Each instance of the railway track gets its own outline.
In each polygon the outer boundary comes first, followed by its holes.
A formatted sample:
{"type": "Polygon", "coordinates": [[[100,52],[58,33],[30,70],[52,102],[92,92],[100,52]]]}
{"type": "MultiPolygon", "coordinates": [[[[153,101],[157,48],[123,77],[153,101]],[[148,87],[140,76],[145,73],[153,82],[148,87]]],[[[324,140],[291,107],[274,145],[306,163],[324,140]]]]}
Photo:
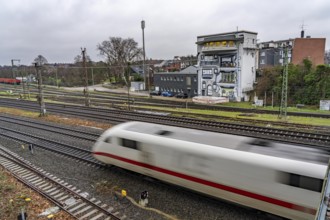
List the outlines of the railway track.
{"type": "Polygon", "coordinates": [[[100,167],[105,167],[105,165],[92,157],[91,151],[82,148],[57,141],[50,140],[49,138],[40,137],[36,135],[25,132],[18,131],[13,129],[1,127],[0,130],[0,134],[4,137],[15,140],[28,145],[31,144],[36,147],[56,153],[62,155],[75,159],[78,161],[100,167]]]}
{"type": "MultiPolygon", "coordinates": [[[[83,166],[85,165],[96,170],[91,172],[93,172],[105,170],[123,174],[123,175],[128,176],[127,178],[131,180],[135,179],[137,183],[134,183],[135,188],[145,188],[145,182],[142,187],[138,185],[144,178],[148,181],[153,185],[157,185],[157,187],[166,189],[170,188],[177,193],[179,192],[188,195],[189,198],[194,197],[199,201],[202,199],[208,202],[213,203],[219,203],[219,201],[214,200],[211,198],[205,198],[202,196],[185,189],[171,185],[166,184],[166,183],[142,176],[138,174],[119,169],[119,170],[115,167],[111,167],[104,165],[91,163],[83,158],[83,156],[72,157],[72,152],[70,153],[71,150],[64,150],[55,145],[49,148],[45,147],[52,144],[54,142],[44,142],[43,139],[50,139],[45,136],[40,138],[38,142],[43,143],[44,146],[36,145],[37,149],[36,149],[37,154],[30,157],[30,158],[34,158],[38,154],[39,157],[42,152],[38,150],[39,147],[53,153],[60,155],[64,158],[71,158],[68,160],[74,161],[78,161],[82,165],[80,169],[84,169],[83,166]],[[54,150],[55,147],[58,150],[54,150]],[[105,169],[99,169],[100,167],[105,169]]],[[[26,137],[24,138],[22,133],[15,135],[12,131],[14,130],[7,130],[5,137],[20,143],[25,143],[26,140],[33,137],[33,135],[23,135],[26,137]]],[[[5,123],[9,123],[15,124],[13,127],[17,125],[27,127],[27,130],[37,129],[36,133],[40,130],[45,130],[42,128],[48,126],[48,123],[38,122],[36,120],[36,124],[42,124],[36,128],[35,123],[31,122],[31,129],[29,129],[28,124],[30,120],[25,121],[24,125],[13,123],[13,120],[7,120],[11,118],[7,118],[5,123]]],[[[114,204],[114,208],[111,213],[121,212],[115,216],[123,216],[120,218],[127,219],[122,217],[126,215],[131,216],[127,213],[123,214],[120,213],[123,211],[122,207],[118,207],[118,205],[114,204]]],[[[68,136],[70,140],[72,137],[80,139],[80,131],[74,132],[72,134],[72,131],[77,129],[68,129],[69,134],[68,136]],[[75,132],[76,137],[72,136],[75,132]]],[[[62,134],[59,128],[58,130],[58,125],[54,125],[54,127],[50,126],[49,132],[57,133],[62,134]],[[53,127],[55,129],[52,131],[53,127]]],[[[252,219],[261,219],[264,214],[256,213],[257,218],[252,219]]],[[[246,212],[244,210],[240,210],[237,206],[237,210],[234,212],[246,212]]],[[[3,124],[4,120],[0,116],[0,120],[3,126],[7,124],[3,124]]],[[[71,149],[70,146],[62,145],[67,148],[71,149]]],[[[133,214],[132,217],[126,217],[129,218],[135,219],[133,214]]],[[[66,135],[63,135],[63,139],[66,139],[66,135]]],[[[224,204],[220,204],[222,208],[223,209],[224,204]]],[[[45,158],[53,157],[49,155],[45,158]]],[[[61,142],[58,142],[58,145],[61,145],[61,142]]],[[[63,130],[67,130],[67,128],[63,128],[63,130]]],[[[154,194],[158,194],[158,190],[157,193],[153,192],[154,194]]],[[[61,173],[59,176],[63,176],[65,178],[61,173]]],[[[20,118],[16,120],[22,120],[20,118]]],[[[22,130],[26,130],[23,127],[22,130]]],[[[30,154],[27,151],[26,154],[30,154]]],[[[5,135],[0,135],[3,137],[5,135]]],[[[150,186],[147,188],[151,188],[150,186]]]]}
{"type": "MultiPolygon", "coordinates": [[[[182,118],[167,116],[140,113],[131,111],[116,110],[110,109],[89,108],[81,106],[54,104],[47,103],[47,108],[48,112],[65,115],[71,115],[77,117],[81,117],[90,120],[96,120],[115,124],[132,120],[156,123],[164,124],[173,126],[177,126],[217,132],[267,139],[274,141],[282,141],[300,144],[310,144],[322,148],[329,148],[330,144],[330,134],[322,134],[290,130],[270,128],[266,127],[229,123],[210,121],[188,118],[182,118]]],[[[23,108],[25,109],[39,111],[39,106],[32,102],[17,100],[8,100],[0,99],[0,106],[19,108],[23,108]]]]}
{"type": "Polygon", "coordinates": [[[89,198],[88,194],[82,192],[78,189],[62,180],[52,175],[33,165],[16,154],[11,152],[0,145],[0,165],[2,166],[7,170],[17,179],[55,204],[69,214],[77,219],[100,220],[117,220],[124,219],[127,217],[119,212],[112,212],[114,208],[102,203],[101,201],[94,198],[89,198]]]}
{"type": "MultiPolygon", "coordinates": [[[[238,112],[245,113],[268,114],[273,114],[278,115],[280,111],[272,110],[266,110],[250,108],[250,109],[245,108],[231,107],[227,106],[195,104],[196,103],[189,102],[189,108],[194,109],[225,111],[238,112]]],[[[89,94],[93,104],[99,105],[103,106],[112,103],[121,105],[127,102],[127,94],[123,94],[112,92],[93,92],[89,94]]],[[[45,96],[51,99],[62,101],[72,101],[83,104],[84,102],[84,98],[82,92],[76,92],[54,89],[49,87],[44,89],[45,96]]],[[[185,102],[181,102],[180,100],[174,100],[152,99],[146,97],[132,96],[131,97],[134,101],[135,105],[152,106],[170,106],[178,108],[185,108],[185,102]]],[[[303,112],[288,112],[287,115],[290,116],[314,117],[325,118],[330,118],[330,114],[315,113],[303,112]]],[[[38,90],[32,85],[31,88],[31,92],[34,96],[38,94],[38,90]]],[[[10,85],[2,85],[2,89],[8,88],[7,90],[14,87],[10,85]]],[[[18,92],[22,92],[21,87],[17,87],[16,90],[18,92]]]]}
{"type": "Polygon", "coordinates": [[[75,129],[63,128],[62,126],[58,126],[53,124],[48,124],[41,122],[37,122],[32,120],[28,120],[28,118],[19,118],[8,116],[9,115],[0,114],[0,118],[2,122],[6,122],[9,123],[24,126],[26,126],[30,128],[40,129],[45,131],[54,132],[68,136],[75,138],[82,139],[94,143],[98,137],[99,137],[100,133],[96,133],[86,132],[75,129]]]}

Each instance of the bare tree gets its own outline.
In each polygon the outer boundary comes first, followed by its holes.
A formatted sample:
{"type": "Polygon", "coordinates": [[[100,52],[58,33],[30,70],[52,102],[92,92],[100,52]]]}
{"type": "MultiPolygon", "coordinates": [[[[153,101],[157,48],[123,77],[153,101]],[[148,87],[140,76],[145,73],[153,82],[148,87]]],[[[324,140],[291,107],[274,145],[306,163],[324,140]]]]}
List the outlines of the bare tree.
{"type": "Polygon", "coordinates": [[[40,64],[40,66],[44,64],[47,64],[48,63],[47,59],[43,56],[42,55],[38,55],[34,60],[34,63],[38,63],[39,66],[40,64]]]}
{"type": "Polygon", "coordinates": [[[141,58],[142,54],[142,48],[138,48],[138,43],[131,38],[123,39],[120,37],[109,37],[109,40],[105,40],[100,44],[96,45],[100,55],[105,57],[105,61],[109,69],[108,76],[110,80],[111,74],[110,70],[113,70],[114,66],[118,67],[115,72],[121,75],[121,78],[124,78],[124,71],[122,71],[123,67],[127,66],[127,64],[133,61],[141,58]]]}
{"type": "MultiPolygon", "coordinates": [[[[76,64],[84,62],[83,61],[83,59],[81,55],[77,55],[74,59],[74,63],[76,64]]],[[[92,61],[89,55],[86,55],[86,62],[91,62],[92,61]]]]}

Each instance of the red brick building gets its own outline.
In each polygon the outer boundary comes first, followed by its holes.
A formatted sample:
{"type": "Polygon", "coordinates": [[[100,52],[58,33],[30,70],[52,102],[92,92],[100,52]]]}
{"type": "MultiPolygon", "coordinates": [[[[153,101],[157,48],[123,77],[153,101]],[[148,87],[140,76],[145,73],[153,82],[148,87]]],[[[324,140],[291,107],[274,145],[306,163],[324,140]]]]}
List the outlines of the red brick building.
{"type": "Polygon", "coordinates": [[[292,58],[291,62],[294,64],[298,64],[302,63],[303,59],[307,58],[314,64],[312,65],[317,65],[324,64],[325,48],[326,38],[310,38],[306,37],[308,38],[297,38],[294,40],[294,44],[292,50],[292,58]]]}

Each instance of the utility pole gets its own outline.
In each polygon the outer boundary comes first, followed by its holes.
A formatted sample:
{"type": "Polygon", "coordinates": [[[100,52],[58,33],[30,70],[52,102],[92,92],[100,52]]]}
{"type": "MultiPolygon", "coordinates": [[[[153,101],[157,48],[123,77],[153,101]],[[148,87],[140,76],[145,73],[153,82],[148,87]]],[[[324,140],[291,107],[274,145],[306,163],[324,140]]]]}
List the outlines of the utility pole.
{"type": "Polygon", "coordinates": [[[22,70],[20,70],[21,79],[23,80],[21,80],[23,92],[23,98],[26,99],[26,94],[25,83],[26,83],[27,79],[27,77],[24,83],[23,75],[22,70]]]}
{"type": "Polygon", "coordinates": [[[84,90],[85,100],[85,106],[89,107],[90,105],[89,93],[88,88],[88,77],[87,73],[86,60],[86,48],[82,49],[81,47],[82,52],[83,64],[85,75],[85,86],[84,90]]]}
{"type": "Polygon", "coordinates": [[[40,113],[39,117],[43,117],[46,116],[46,109],[43,96],[42,82],[41,67],[42,67],[40,61],[37,61],[37,62],[33,64],[35,64],[36,72],[37,70],[38,80],[38,90],[39,92],[37,100],[39,102],[40,108],[40,113]]]}
{"type": "Polygon", "coordinates": [[[128,106],[128,111],[130,111],[130,62],[128,62],[127,65],[127,86],[128,90],[127,94],[128,94],[127,100],[128,106]]]}
{"type": "MultiPolygon", "coordinates": [[[[11,60],[12,68],[12,78],[15,79],[16,79],[16,76],[15,71],[17,70],[15,66],[14,67],[14,63],[16,60],[19,64],[20,63],[20,59],[13,59],[11,60]]],[[[14,83],[14,90],[16,90],[16,80],[14,83]]]]}
{"type": "Polygon", "coordinates": [[[57,88],[59,88],[58,79],[58,66],[55,62],[55,76],[56,84],[57,88]]]}
{"type": "Polygon", "coordinates": [[[94,87],[94,78],[93,67],[91,67],[92,79],[92,84],[94,87]]]}
{"type": "Polygon", "coordinates": [[[280,111],[279,118],[282,119],[286,119],[287,117],[287,104],[288,80],[288,44],[284,49],[285,54],[284,61],[284,68],[282,80],[282,91],[281,98],[280,111]]]}

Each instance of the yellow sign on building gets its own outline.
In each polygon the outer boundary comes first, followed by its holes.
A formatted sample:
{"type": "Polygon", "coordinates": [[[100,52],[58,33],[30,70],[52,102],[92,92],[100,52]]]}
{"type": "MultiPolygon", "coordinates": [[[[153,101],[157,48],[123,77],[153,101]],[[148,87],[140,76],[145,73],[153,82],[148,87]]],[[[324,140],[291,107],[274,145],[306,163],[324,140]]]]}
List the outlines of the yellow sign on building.
{"type": "Polygon", "coordinates": [[[235,45],[234,41],[218,41],[214,42],[208,42],[203,45],[206,47],[229,47],[227,46],[231,47],[234,47],[235,45]]]}

